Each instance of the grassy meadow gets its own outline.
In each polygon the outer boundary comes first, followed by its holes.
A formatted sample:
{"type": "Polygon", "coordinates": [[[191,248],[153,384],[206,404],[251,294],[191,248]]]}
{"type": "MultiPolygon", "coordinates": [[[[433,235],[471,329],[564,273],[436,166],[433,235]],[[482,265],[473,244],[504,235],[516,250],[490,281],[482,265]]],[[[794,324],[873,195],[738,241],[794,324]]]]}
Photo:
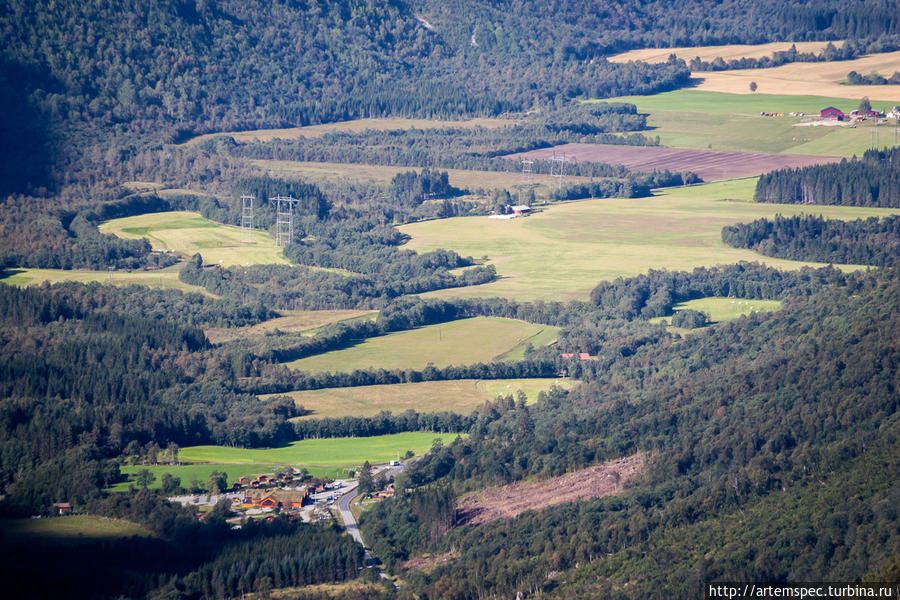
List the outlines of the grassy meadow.
{"type": "Polygon", "coordinates": [[[165,269],[153,271],[102,271],[47,269],[9,269],[3,272],[5,276],[1,281],[10,285],[21,286],[38,285],[44,282],[55,283],[73,281],[83,283],[98,282],[113,285],[125,286],[130,285],[142,285],[154,288],[173,289],[210,295],[206,290],[200,287],[183,283],[178,278],[178,274],[183,265],[174,265],[165,269]]]}
{"type": "MultiPolygon", "coordinates": [[[[810,119],[797,117],[762,117],[761,112],[788,114],[792,112],[818,115],[823,107],[834,106],[848,112],[858,107],[859,99],[810,95],[738,94],[686,89],[649,96],[620,97],[614,100],[634,103],[640,112],[649,113],[647,135],[659,137],[663,146],[730,151],[767,152],[835,156],[858,156],[873,145],[872,122],[867,122],[856,128],[845,126],[816,126],[800,125],[810,119]]],[[[879,125],[879,146],[892,145],[894,124],[879,125]]]]}
{"type": "Polygon", "coordinates": [[[897,209],[764,204],[751,202],[757,179],[745,179],[658,191],[653,197],[634,199],[599,199],[562,203],[526,218],[507,220],[491,220],[484,217],[465,217],[409,224],[399,228],[413,238],[405,246],[418,252],[447,247],[463,255],[486,256],[496,267],[501,279],[485,285],[432,292],[428,296],[477,297],[499,296],[521,300],[551,300],[584,299],[599,281],[638,275],[652,269],[690,270],[696,267],[755,260],[780,268],[792,269],[817,264],[770,258],[749,250],[733,248],[720,241],[722,226],[776,215],[821,214],[829,218],[850,219],[895,214],[897,209]]]}
{"type": "Polygon", "coordinates": [[[466,120],[415,119],[395,117],[393,118],[368,118],[293,128],[253,130],[238,132],[225,132],[200,135],[184,143],[186,145],[195,145],[216,137],[228,135],[238,142],[265,142],[277,139],[296,139],[300,137],[315,138],[332,133],[357,133],[369,130],[378,131],[391,131],[411,129],[438,129],[483,127],[491,130],[513,124],[514,120],[495,118],[477,118],[466,120]]]}
{"type": "Polygon", "coordinates": [[[281,311],[282,316],[252,326],[236,327],[209,328],[204,331],[211,343],[222,343],[239,339],[263,336],[274,331],[291,332],[307,332],[311,334],[323,327],[330,324],[367,318],[372,319],[377,315],[377,311],[344,309],[346,310],[311,310],[281,311]]]}
{"type": "Polygon", "coordinates": [[[0,537],[7,537],[11,539],[19,539],[26,537],[56,544],[64,544],[132,537],[152,537],[151,533],[139,525],[128,521],[88,515],[69,515],[69,516],[49,518],[0,519],[0,537]]]}
{"type": "Polygon", "coordinates": [[[505,360],[515,360],[524,355],[524,350],[529,343],[536,347],[556,339],[558,330],[554,327],[530,324],[515,320],[490,317],[475,317],[403,331],[368,339],[354,346],[285,363],[288,367],[309,372],[348,372],[357,369],[377,368],[392,369],[422,369],[429,364],[439,367],[505,360]]]}
{"type": "Polygon", "coordinates": [[[399,414],[411,409],[421,413],[450,411],[462,414],[468,414],[483,405],[486,400],[494,400],[498,395],[515,394],[520,390],[526,394],[529,402],[535,402],[540,392],[545,391],[554,385],[567,388],[571,386],[571,379],[524,379],[431,381],[414,383],[337,388],[293,392],[286,394],[293,398],[296,404],[313,412],[297,419],[352,416],[365,417],[374,416],[383,411],[399,414]]]}
{"type": "Polygon", "coordinates": [[[397,434],[358,438],[336,438],[300,440],[283,447],[264,449],[249,449],[218,446],[196,446],[182,448],[179,453],[180,460],[197,463],[206,462],[222,465],[236,465],[236,473],[242,464],[292,465],[298,467],[321,466],[341,467],[358,466],[367,460],[373,464],[387,462],[411,449],[417,456],[429,450],[434,439],[439,438],[445,443],[451,443],[459,434],[424,432],[406,432],[397,434]]]}
{"type": "MultiPolygon", "coordinates": [[[[703,312],[709,315],[710,321],[714,323],[723,322],[736,319],[754,312],[773,312],[781,309],[781,302],[776,300],[762,300],[738,298],[708,297],[693,300],[677,304],[674,308],[675,312],[688,309],[703,312]]],[[[668,321],[669,317],[663,317],[668,321]]]]}
{"type": "Polygon", "coordinates": [[[129,239],[147,238],[155,250],[167,250],[183,253],[189,256],[200,252],[205,263],[229,266],[251,264],[285,264],[289,262],[266,231],[254,230],[252,242],[243,242],[241,227],[220,224],[205,219],[199,213],[187,211],[172,211],[168,212],[151,213],[108,221],[100,225],[101,232],[129,239]]]}

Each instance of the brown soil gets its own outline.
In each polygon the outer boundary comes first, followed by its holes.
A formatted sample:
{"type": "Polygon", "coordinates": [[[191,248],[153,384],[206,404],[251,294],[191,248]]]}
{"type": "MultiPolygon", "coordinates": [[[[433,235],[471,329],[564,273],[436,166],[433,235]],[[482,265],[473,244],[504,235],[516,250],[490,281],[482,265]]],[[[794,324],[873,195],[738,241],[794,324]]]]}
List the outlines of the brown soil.
{"type": "Polygon", "coordinates": [[[755,176],[777,169],[798,167],[841,161],[840,157],[714,151],[657,147],[620,146],[572,143],[508,156],[506,158],[528,157],[534,159],[550,159],[554,154],[583,162],[595,162],[622,165],[634,172],[649,172],[655,170],[668,170],[672,172],[693,171],[705,181],[710,181],[755,176]]]}
{"type": "Polygon", "coordinates": [[[510,518],[528,510],[539,510],[567,502],[611,495],[620,491],[625,483],[642,473],[647,454],[641,453],[591,467],[548,480],[523,482],[487,489],[462,499],[457,508],[458,526],[483,524],[502,518],[510,518]]]}

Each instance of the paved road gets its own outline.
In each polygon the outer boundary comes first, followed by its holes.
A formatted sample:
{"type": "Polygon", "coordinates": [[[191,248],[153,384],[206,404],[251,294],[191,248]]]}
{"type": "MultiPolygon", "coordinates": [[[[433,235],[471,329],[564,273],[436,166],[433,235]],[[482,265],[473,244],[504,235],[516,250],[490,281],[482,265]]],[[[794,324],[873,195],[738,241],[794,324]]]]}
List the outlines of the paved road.
{"type": "MultiPolygon", "coordinates": [[[[353,482],[344,492],[337,502],[337,507],[342,521],[348,533],[358,542],[364,547],[366,564],[374,564],[374,559],[367,548],[364,542],[356,520],[350,509],[350,504],[353,499],[359,495],[356,482],[353,482]]],[[[401,472],[405,467],[404,463],[395,467],[390,467],[385,474],[389,478],[401,472]]],[[[382,577],[387,578],[386,574],[382,572],[382,577]]]]}

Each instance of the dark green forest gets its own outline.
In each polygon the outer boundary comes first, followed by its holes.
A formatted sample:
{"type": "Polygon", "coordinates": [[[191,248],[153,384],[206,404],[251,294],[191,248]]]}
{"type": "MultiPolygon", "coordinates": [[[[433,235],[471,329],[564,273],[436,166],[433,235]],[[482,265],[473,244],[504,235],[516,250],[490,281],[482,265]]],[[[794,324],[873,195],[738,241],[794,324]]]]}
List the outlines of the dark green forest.
{"type": "Polygon", "coordinates": [[[723,242],[733,246],[752,249],[765,255],[789,259],[832,263],[886,266],[895,263],[900,257],[900,219],[895,217],[860,219],[848,222],[817,217],[811,215],[788,217],[777,215],[774,220],[760,219],[750,223],[724,227],[722,233],[723,242]]]}

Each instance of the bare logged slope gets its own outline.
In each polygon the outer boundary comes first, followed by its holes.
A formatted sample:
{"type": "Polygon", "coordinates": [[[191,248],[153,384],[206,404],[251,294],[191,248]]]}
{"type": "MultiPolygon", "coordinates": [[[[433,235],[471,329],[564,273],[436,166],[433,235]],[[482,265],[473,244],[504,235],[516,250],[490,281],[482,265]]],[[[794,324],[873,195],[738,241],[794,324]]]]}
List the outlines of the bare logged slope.
{"type": "Polygon", "coordinates": [[[755,176],[781,168],[792,168],[840,161],[840,157],[734,152],[725,152],[657,147],[638,147],[572,143],[508,156],[508,158],[527,157],[537,159],[548,159],[555,154],[573,158],[580,162],[597,162],[621,165],[633,171],[668,170],[674,172],[693,171],[706,181],[711,181],[755,176]]]}
{"type": "Polygon", "coordinates": [[[642,473],[647,454],[641,453],[584,469],[548,480],[529,482],[521,482],[484,490],[461,500],[457,508],[458,525],[477,525],[503,518],[511,518],[528,510],[538,510],[571,501],[602,497],[618,492],[626,482],[642,473]]]}

